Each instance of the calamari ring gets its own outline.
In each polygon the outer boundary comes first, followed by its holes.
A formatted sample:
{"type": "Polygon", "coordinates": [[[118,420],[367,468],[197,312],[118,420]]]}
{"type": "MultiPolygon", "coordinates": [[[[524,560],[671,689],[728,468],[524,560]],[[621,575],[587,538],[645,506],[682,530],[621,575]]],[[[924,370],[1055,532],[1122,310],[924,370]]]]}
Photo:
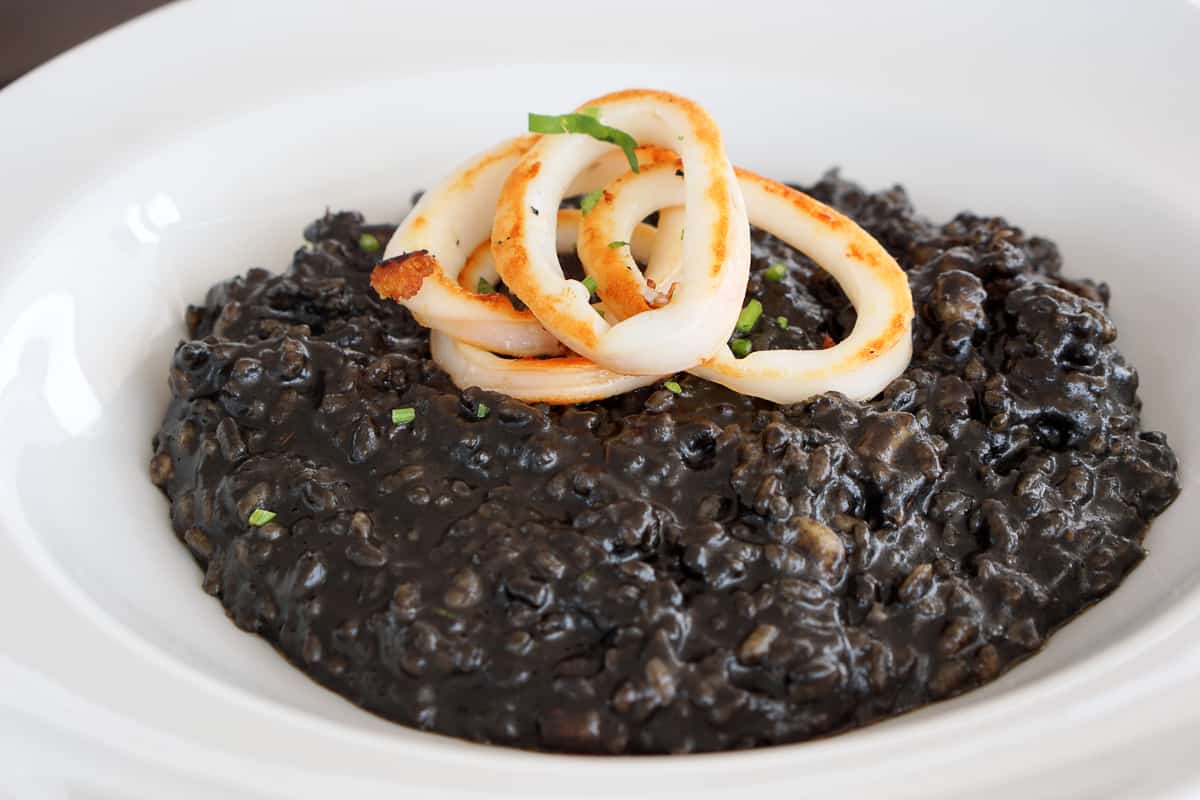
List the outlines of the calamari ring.
{"type": "Polygon", "coordinates": [[[657,233],[644,275],[648,285],[660,293],[668,292],[682,263],[682,253],[685,230],[685,210],[679,206],[660,210],[657,226],[657,233]]]}
{"type": "Polygon", "coordinates": [[[537,209],[558,208],[574,177],[611,146],[581,134],[546,135],[521,158],[501,192],[492,233],[493,255],[499,273],[507,286],[565,346],[602,366],[629,374],[658,375],[694,367],[724,344],[735,323],[747,282],[750,256],[749,226],[743,201],[716,124],[704,110],[690,100],[660,91],[630,90],[601,97],[580,107],[598,110],[600,120],[625,131],[639,141],[674,149],[680,154],[686,175],[684,199],[687,230],[680,273],[673,299],[662,307],[610,325],[590,308],[587,291],[577,282],[565,279],[557,258],[552,216],[539,214],[537,209]]]}
{"type": "MultiPolygon", "coordinates": [[[[522,401],[564,404],[594,401],[648,385],[658,380],[659,376],[632,376],[610,371],[574,354],[544,358],[503,358],[433,329],[430,334],[431,356],[459,387],[475,386],[504,393],[522,401]]],[[[563,209],[559,211],[558,250],[563,252],[575,249],[583,213],[576,209],[563,209]]],[[[461,274],[473,273],[470,278],[476,285],[480,276],[494,283],[496,276],[490,254],[490,242],[485,241],[475,248],[461,274]]],[[[635,259],[647,261],[655,250],[657,228],[639,222],[630,241],[635,259]]],[[[602,302],[592,306],[598,313],[608,313],[602,302]]],[[[626,164],[623,154],[617,152],[622,164],[626,164]]]]}
{"type": "Polygon", "coordinates": [[[517,310],[503,294],[479,294],[463,289],[455,280],[472,248],[489,235],[495,204],[507,176],[522,155],[535,145],[538,137],[526,135],[505,142],[466,161],[439,186],[425,193],[394,233],[379,264],[372,273],[371,285],[380,295],[405,305],[424,327],[453,331],[455,336],[490,350],[512,355],[558,354],[562,349],[557,339],[543,328],[529,312],[517,310]]]}
{"type": "MultiPolygon", "coordinates": [[[[858,400],[872,398],[905,369],[911,357],[912,299],[906,275],[882,246],[850,219],[801,192],[740,168],[737,174],[751,222],[812,258],[835,278],[859,314],[849,337],[829,349],[758,351],[738,360],[723,343],[691,373],[743,393],[782,403],[794,403],[823,392],[836,391],[858,400]]],[[[596,278],[598,292],[609,310],[619,317],[648,314],[646,280],[623,253],[612,251],[603,243],[619,237],[653,210],[680,204],[685,189],[672,164],[663,164],[615,180],[581,226],[579,251],[587,272],[596,278]]]]}
{"type": "MultiPolygon", "coordinates": [[[[583,169],[576,175],[565,192],[564,197],[573,197],[585,194],[604,187],[619,177],[631,171],[629,163],[623,151],[607,148],[601,156],[583,169]]],[[[679,157],[673,149],[644,143],[634,149],[640,168],[660,163],[677,161],[679,157]]]]}
{"type": "MultiPolygon", "coordinates": [[[[537,142],[538,136],[523,136],[505,142],[466,161],[439,186],[423,195],[392,237],[370,280],[377,293],[405,305],[421,325],[448,333],[493,352],[517,356],[552,355],[564,351],[560,343],[530,312],[516,309],[505,294],[479,294],[474,291],[479,281],[464,286],[457,279],[477,242],[488,241],[499,193],[514,165],[537,142]]],[[[629,169],[622,153],[612,151],[588,168],[589,181],[604,180],[629,169]]],[[[657,148],[637,148],[639,164],[649,166],[675,155],[657,148]]],[[[584,179],[579,188],[584,192],[596,187],[584,179]]]]}
{"type": "MultiPolygon", "coordinates": [[[[480,243],[470,254],[458,277],[459,285],[469,291],[475,292],[481,278],[495,286],[499,278],[491,253],[491,241],[487,240],[480,243]]],[[[557,249],[559,253],[575,252],[582,215],[581,210],[568,208],[559,210],[557,232],[557,249]]],[[[651,260],[657,240],[657,231],[654,226],[638,223],[629,242],[635,260],[645,263],[651,260]]],[[[622,153],[617,154],[628,171],[628,166],[622,153]]],[[[674,235],[678,236],[677,229],[674,235]]]]}
{"type": "Polygon", "coordinates": [[[433,359],[459,387],[477,386],[506,394],[522,401],[564,404],[587,402],[630,391],[654,383],[661,376],[626,375],[607,370],[582,357],[571,355],[548,358],[502,358],[477,347],[455,339],[434,329],[430,334],[430,346],[433,359]]]}

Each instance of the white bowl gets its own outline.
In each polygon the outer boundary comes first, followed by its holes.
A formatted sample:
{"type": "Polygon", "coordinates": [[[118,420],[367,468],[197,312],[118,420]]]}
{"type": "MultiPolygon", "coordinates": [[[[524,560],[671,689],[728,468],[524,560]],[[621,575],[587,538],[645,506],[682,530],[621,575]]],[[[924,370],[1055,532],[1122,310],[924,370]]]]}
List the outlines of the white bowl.
{"type": "Polygon", "coordinates": [[[0,594],[6,610],[0,665],[0,739],[0,788],[67,784],[148,798],[169,781],[173,795],[359,793],[574,795],[669,793],[708,798],[759,785],[768,796],[886,788],[887,796],[1119,790],[1134,758],[1154,769],[1132,786],[1155,792],[1183,790],[1200,776],[1179,743],[1200,728],[1200,659],[1191,643],[1200,629],[1200,544],[1189,524],[1200,504],[1189,466],[1200,453],[1195,408],[1200,235],[1199,56],[1188,40],[1200,30],[1200,8],[1180,1],[1139,12],[1121,4],[967,5],[872,3],[851,8],[715,4],[462,4],[447,13],[365,3],[183,4],[152,14],[71,52],[0,93],[0,242],[0,594]],[[1002,215],[1061,244],[1068,273],[1110,282],[1122,350],[1141,372],[1146,427],[1165,430],[1184,465],[1184,493],[1149,533],[1149,557],[1113,596],[1053,637],[1044,652],[980,691],[871,728],[817,742],[747,753],[665,759],[587,759],[484,748],[387,724],[315,685],[257,638],[239,632],[199,586],[201,574],[170,533],[165,501],[147,480],[148,445],[167,401],[166,368],[187,302],[198,302],[209,284],[253,266],[285,267],[303,226],[327,207],[361,209],[373,220],[397,220],[411,195],[468,154],[521,129],[526,111],[564,109],[610,89],[651,84],[695,96],[718,118],[736,162],[781,179],[810,181],[831,164],[872,188],[903,182],[920,209],[940,220],[963,208],[1002,215]]]}

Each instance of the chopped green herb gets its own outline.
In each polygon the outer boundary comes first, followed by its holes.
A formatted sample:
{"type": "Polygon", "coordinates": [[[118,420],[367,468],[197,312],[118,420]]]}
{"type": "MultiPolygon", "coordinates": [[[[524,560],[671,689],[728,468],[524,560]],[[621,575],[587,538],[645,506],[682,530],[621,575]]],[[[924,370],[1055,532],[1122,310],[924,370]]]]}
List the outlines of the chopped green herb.
{"type": "Polygon", "coordinates": [[[495,287],[485,278],[481,276],[478,280],[477,284],[476,293],[485,295],[495,293],[495,287]]]}
{"type": "Polygon", "coordinates": [[[248,521],[250,525],[257,527],[261,527],[276,519],[277,513],[268,510],[259,508],[254,510],[249,516],[248,521]]]}
{"type": "Polygon", "coordinates": [[[592,306],[594,311],[603,319],[605,318],[605,312],[600,308],[598,304],[593,306],[592,306]]]}
{"type": "Polygon", "coordinates": [[[481,402],[477,405],[476,412],[476,419],[483,419],[487,417],[490,412],[490,407],[481,402]]]}
{"type": "Polygon", "coordinates": [[[410,407],[392,409],[391,416],[393,424],[400,425],[410,423],[415,420],[416,413],[414,408],[410,407]]]}
{"type": "Polygon", "coordinates": [[[684,141],[684,138],[686,138],[682,135],[678,135],[677,138],[680,141],[684,141]]]}
{"type": "Polygon", "coordinates": [[[581,282],[588,291],[590,295],[595,293],[597,289],[597,284],[595,278],[589,275],[584,278],[581,282]]]}
{"type": "Polygon", "coordinates": [[[367,253],[374,253],[380,249],[380,243],[377,237],[369,233],[362,233],[359,238],[358,242],[360,249],[367,253]]]}
{"type": "Polygon", "coordinates": [[[593,106],[582,109],[580,113],[593,118],[598,119],[601,109],[593,106]]]}
{"type": "Polygon", "coordinates": [[[743,338],[735,338],[729,345],[730,349],[736,357],[744,357],[750,353],[752,349],[752,344],[750,340],[743,338]]]}
{"type": "Polygon", "coordinates": [[[787,272],[786,266],[780,263],[772,263],[764,273],[765,279],[775,282],[779,282],[786,276],[787,272]]]}
{"type": "Polygon", "coordinates": [[[680,238],[681,242],[684,238],[685,228],[681,227],[680,238]]]}
{"type": "Polygon", "coordinates": [[[789,320],[784,316],[779,316],[775,318],[776,325],[781,329],[787,329],[789,326],[789,320]]]}
{"type": "Polygon", "coordinates": [[[610,241],[607,246],[611,249],[616,249],[622,247],[628,246],[630,242],[624,241],[610,241]]]}
{"type": "Polygon", "coordinates": [[[604,192],[603,188],[588,193],[584,195],[581,201],[581,213],[585,216],[592,211],[599,201],[603,198],[604,192]]]}
{"type": "Polygon", "coordinates": [[[600,123],[596,116],[598,109],[585,109],[585,113],[574,113],[559,115],[543,115],[531,113],[528,116],[528,128],[530,132],[546,134],[575,133],[588,135],[597,140],[614,144],[622,149],[633,172],[640,172],[635,150],[637,143],[635,139],[625,132],[600,123]]]}
{"type": "Polygon", "coordinates": [[[679,383],[675,381],[665,381],[663,387],[675,395],[679,395],[682,393],[682,389],[679,383]]]}
{"type": "Polygon", "coordinates": [[[738,333],[748,333],[752,330],[762,313],[763,308],[761,302],[756,299],[751,299],[742,310],[738,317],[735,329],[738,333]]]}

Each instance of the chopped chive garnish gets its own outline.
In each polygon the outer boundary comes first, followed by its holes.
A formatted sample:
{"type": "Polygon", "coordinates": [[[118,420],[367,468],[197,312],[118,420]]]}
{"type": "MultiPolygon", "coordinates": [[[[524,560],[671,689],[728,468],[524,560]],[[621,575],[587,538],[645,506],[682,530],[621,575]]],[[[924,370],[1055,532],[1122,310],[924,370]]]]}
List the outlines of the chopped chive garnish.
{"type": "Polygon", "coordinates": [[[479,277],[477,284],[476,293],[485,295],[495,293],[495,288],[485,277],[479,277]]]}
{"type": "Polygon", "coordinates": [[[603,198],[604,190],[601,188],[588,193],[584,195],[581,201],[581,213],[585,216],[592,211],[599,201],[603,198]]]}
{"type": "Polygon", "coordinates": [[[592,106],[582,109],[580,113],[598,120],[601,108],[592,106]]]}
{"type": "Polygon", "coordinates": [[[362,233],[359,238],[358,242],[359,246],[364,252],[371,253],[378,251],[380,247],[380,243],[377,237],[369,233],[362,233]]]}
{"type": "Polygon", "coordinates": [[[254,510],[249,516],[248,521],[250,525],[257,527],[261,527],[276,519],[277,513],[268,510],[259,508],[254,510]]]}
{"type": "Polygon", "coordinates": [[[738,333],[748,333],[752,330],[762,313],[763,308],[761,302],[756,299],[751,299],[742,310],[738,317],[735,329],[738,333]]]}
{"type": "Polygon", "coordinates": [[[483,419],[487,417],[490,412],[490,407],[481,402],[477,405],[476,412],[476,419],[483,419]]]}
{"type": "Polygon", "coordinates": [[[593,309],[603,320],[605,317],[605,313],[598,305],[594,305],[593,309]]]}
{"type": "Polygon", "coordinates": [[[744,357],[750,353],[752,349],[752,344],[749,339],[741,338],[736,338],[729,345],[730,349],[736,357],[744,357]]]}
{"type": "Polygon", "coordinates": [[[680,238],[681,242],[684,238],[685,228],[681,227],[680,238]]]}
{"type": "Polygon", "coordinates": [[[588,108],[582,113],[573,113],[558,115],[545,115],[530,113],[528,117],[528,128],[530,132],[546,134],[575,133],[588,135],[597,140],[614,144],[622,149],[633,172],[640,172],[635,150],[638,142],[626,132],[603,124],[597,118],[600,109],[588,108]]]}
{"type": "Polygon", "coordinates": [[[588,291],[590,295],[596,293],[597,285],[595,278],[589,275],[584,278],[581,282],[588,291]]]}
{"type": "Polygon", "coordinates": [[[789,326],[789,320],[784,316],[779,316],[775,318],[776,325],[781,329],[787,329],[789,326]]]}
{"type": "Polygon", "coordinates": [[[787,269],[782,263],[772,263],[764,273],[764,277],[769,281],[778,282],[782,280],[787,274],[787,269]]]}
{"type": "Polygon", "coordinates": [[[607,246],[611,249],[616,249],[622,247],[628,246],[630,242],[624,241],[610,241],[607,246]]]}
{"type": "Polygon", "coordinates": [[[393,424],[397,425],[410,423],[415,420],[415,409],[410,407],[392,409],[391,416],[393,424]]]}
{"type": "Polygon", "coordinates": [[[675,381],[665,381],[663,387],[675,395],[679,395],[682,393],[682,389],[679,383],[675,381]]]}

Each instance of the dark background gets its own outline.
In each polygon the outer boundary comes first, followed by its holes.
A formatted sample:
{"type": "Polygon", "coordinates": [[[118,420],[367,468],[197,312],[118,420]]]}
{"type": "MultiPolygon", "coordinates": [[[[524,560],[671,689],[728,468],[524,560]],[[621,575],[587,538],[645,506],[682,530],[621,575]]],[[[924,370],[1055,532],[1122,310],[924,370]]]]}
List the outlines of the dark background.
{"type": "Polygon", "coordinates": [[[146,11],[165,4],[169,0],[0,0],[0,87],[73,46],[146,11]]]}

